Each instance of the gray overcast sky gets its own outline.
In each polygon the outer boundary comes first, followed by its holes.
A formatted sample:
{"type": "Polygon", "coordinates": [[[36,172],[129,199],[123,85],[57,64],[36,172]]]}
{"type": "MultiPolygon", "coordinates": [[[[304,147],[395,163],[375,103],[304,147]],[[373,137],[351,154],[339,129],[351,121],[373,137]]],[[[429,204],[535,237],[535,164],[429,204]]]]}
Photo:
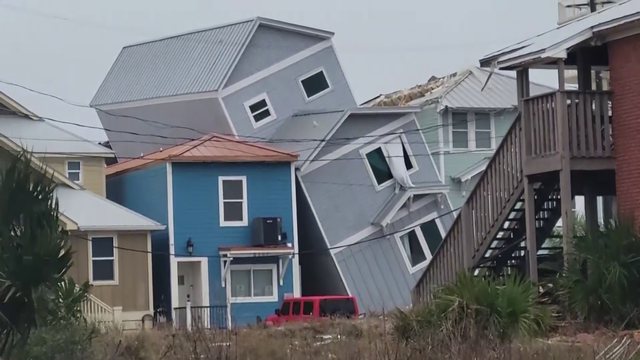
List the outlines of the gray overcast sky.
{"type": "MultiPolygon", "coordinates": [[[[0,0],[0,27],[2,51],[0,57],[0,80],[13,82],[64,98],[75,103],[88,104],[123,45],[143,40],[256,16],[262,16],[319,28],[335,32],[334,41],[343,67],[359,102],[376,95],[425,82],[432,75],[444,75],[477,63],[481,56],[554,27],[557,19],[557,0],[327,0],[319,1],[297,0],[119,0],[102,1],[72,0],[0,0]]],[[[93,110],[74,107],[53,99],[40,96],[0,84],[0,89],[43,116],[95,126],[100,124],[93,110]]],[[[67,126],[73,131],[92,140],[105,140],[104,131],[67,126]]],[[[538,73],[532,79],[555,86],[553,74],[538,73]]]]}

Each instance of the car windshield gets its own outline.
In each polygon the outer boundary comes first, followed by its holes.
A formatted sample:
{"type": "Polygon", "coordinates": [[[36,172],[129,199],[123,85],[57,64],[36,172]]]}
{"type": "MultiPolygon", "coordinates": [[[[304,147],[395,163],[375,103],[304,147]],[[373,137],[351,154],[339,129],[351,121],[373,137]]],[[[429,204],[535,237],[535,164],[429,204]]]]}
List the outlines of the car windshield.
{"type": "Polygon", "coordinates": [[[320,316],[353,316],[356,312],[354,303],[352,299],[348,298],[342,298],[340,299],[323,299],[319,301],[320,316]]]}

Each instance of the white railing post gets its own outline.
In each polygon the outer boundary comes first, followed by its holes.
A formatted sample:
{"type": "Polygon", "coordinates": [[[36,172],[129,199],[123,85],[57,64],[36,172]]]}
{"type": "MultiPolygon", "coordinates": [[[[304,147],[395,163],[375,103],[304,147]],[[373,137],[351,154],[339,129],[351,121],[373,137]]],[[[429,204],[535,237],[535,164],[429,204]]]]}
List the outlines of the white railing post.
{"type": "Polygon", "coordinates": [[[187,295],[186,310],[186,326],[187,330],[191,331],[191,325],[192,320],[191,307],[190,295],[187,295]]]}
{"type": "Polygon", "coordinates": [[[120,306],[118,307],[113,307],[113,320],[114,324],[120,324],[122,320],[122,307],[120,306]]]}

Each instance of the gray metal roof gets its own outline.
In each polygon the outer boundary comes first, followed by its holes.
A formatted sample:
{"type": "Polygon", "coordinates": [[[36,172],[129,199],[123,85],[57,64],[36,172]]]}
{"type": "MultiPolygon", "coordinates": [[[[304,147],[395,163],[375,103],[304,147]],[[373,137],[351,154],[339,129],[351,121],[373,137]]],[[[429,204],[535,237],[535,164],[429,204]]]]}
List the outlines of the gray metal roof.
{"type": "Polygon", "coordinates": [[[91,142],[44,120],[33,120],[29,118],[13,115],[0,116],[0,135],[1,135],[11,140],[25,149],[38,154],[87,154],[96,155],[113,156],[113,151],[97,144],[91,142]]]}
{"type": "Polygon", "coordinates": [[[538,61],[544,58],[550,58],[564,50],[588,39],[596,32],[627,22],[637,20],[640,16],[640,1],[634,0],[627,0],[610,6],[562,25],[556,28],[489,54],[480,60],[481,66],[489,66],[496,63],[497,68],[507,67],[517,64],[523,64],[530,61],[538,61]]]}
{"type": "MultiPolygon", "coordinates": [[[[441,106],[445,106],[453,108],[503,109],[516,107],[518,105],[517,100],[517,83],[514,77],[501,73],[494,73],[484,89],[482,89],[490,73],[486,70],[477,68],[473,68],[469,75],[443,95],[441,99],[441,106]]],[[[534,95],[557,90],[551,87],[535,83],[531,83],[531,95],[534,95]]]]}
{"type": "Polygon", "coordinates": [[[230,70],[253,29],[256,20],[252,19],[210,29],[125,47],[121,51],[91,102],[92,106],[183,94],[218,90],[230,70]]]}
{"type": "Polygon", "coordinates": [[[296,114],[283,121],[271,137],[272,144],[288,151],[298,153],[299,158],[295,166],[300,166],[310,159],[315,150],[323,144],[325,138],[344,116],[347,110],[334,110],[330,111],[321,111],[301,113],[296,114]]]}
{"type": "Polygon", "coordinates": [[[123,48],[89,105],[96,106],[184,94],[216,91],[221,89],[255,30],[260,24],[328,38],[332,37],[334,33],[326,31],[266,18],[257,17],[230,23],[127,46],[123,48]]]}
{"type": "MultiPolygon", "coordinates": [[[[483,87],[491,72],[477,67],[471,67],[443,77],[432,77],[427,83],[418,85],[408,89],[399,90],[392,93],[380,95],[362,105],[368,107],[377,107],[392,104],[399,106],[427,106],[433,104],[438,104],[442,107],[447,106],[453,108],[480,109],[504,109],[516,107],[517,103],[516,78],[501,72],[495,72],[483,90],[483,87]]],[[[533,95],[557,90],[551,87],[536,83],[531,83],[531,91],[533,95]]]]}
{"type": "Polygon", "coordinates": [[[55,195],[59,203],[59,211],[78,225],[79,230],[87,231],[98,230],[112,231],[119,230],[161,230],[166,227],[144,216],[134,212],[105,198],[99,196],[87,190],[82,189],[78,190],[59,184],[55,191],[55,195]]]}

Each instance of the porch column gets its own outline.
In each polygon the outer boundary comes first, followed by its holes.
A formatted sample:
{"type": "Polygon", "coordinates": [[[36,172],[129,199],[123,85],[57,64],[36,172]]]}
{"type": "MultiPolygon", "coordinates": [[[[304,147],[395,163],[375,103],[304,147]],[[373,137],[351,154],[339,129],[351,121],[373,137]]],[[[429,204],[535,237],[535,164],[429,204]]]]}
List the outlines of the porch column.
{"type": "Polygon", "coordinates": [[[530,280],[534,282],[538,282],[537,246],[537,239],[535,219],[535,196],[534,183],[530,180],[529,176],[524,176],[524,193],[525,209],[526,241],[528,272],[530,280]]]}
{"type": "MultiPolygon", "coordinates": [[[[556,116],[558,124],[561,156],[561,169],[559,173],[559,179],[561,202],[561,213],[563,237],[563,250],[565,265],[567,264],[568,257],[572,252],[573,226],[574,226],[572,206],[571,171],[570,167],[569,128],[566,107],[556,106],[556,116]]],[[[566,104],[565,83],[565,71],[564,60],[560,59],[557,64],[558,66],[558,75],[559,91],[557,94],[556,104],[566,104]]]]}
{"type": "Polygon", "coordinates": [[[599,225],[598,220],[598,216],[597,197],[592,184],[586,184],[584,188],[585,208],[585,222],[586,228],[585,230],[592,234],[598,231],[599,225]]]}

